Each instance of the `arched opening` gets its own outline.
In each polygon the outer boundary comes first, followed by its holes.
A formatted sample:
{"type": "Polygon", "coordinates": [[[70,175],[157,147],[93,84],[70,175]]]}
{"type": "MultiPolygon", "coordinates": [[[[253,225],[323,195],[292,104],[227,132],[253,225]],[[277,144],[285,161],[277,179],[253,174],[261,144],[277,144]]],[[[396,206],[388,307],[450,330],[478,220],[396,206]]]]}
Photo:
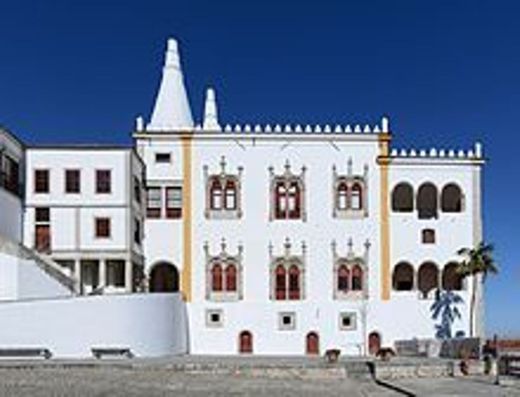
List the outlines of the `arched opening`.
{"type": "Polygon", "coordinates": [[[336,197],[336,201],[337,209],[340,210],[347,210],[348,206],[348,186],[346,182],[342,181],[337,186],[336,197]]]}
{"type": "Polygon", "coordinates": [[[443,212],[462,212],[462,203],[463,197],[462,192],[459,186],[453,183],[449,183],[442,189],[441,198],[441,207],[443,212]]]}
{"type": "Polygon", "coordinates": [[[439,288],[439,271],[436,265],[432,262],[424,262],[420,267],[418,273],[418,288],[424,298],[428,297],[430,291],[434,290],[439,288]]]}
{"type": "Polygon", "coordinates": [[[228,264],[225,270],[226,290],[226,291],[231,292],[235,292],[237,289],[237,269],[235,265],[233,264],[228,264]]]}
{"type": "Polygon", "coordinates": [[[410,184],[406,183],[399,183],[394,189],[392,193],[392,210],[396,212],[409,212],[413,211],[413,188],[410,184]]]}
{"type": "Polygon", "coordinates": [[[301,197],[300,187],[297,181],[292,181],[290,184],[288,194],[288,219],[296,219],[300,218],[300,195],[301,197]]]}
{"type": "Polygon", "coordinates": [[[214,292],[221,292],[223,289],[223,273],[222,266],[218,263],[214,263],[211,269],[211,290],[214,292]]]}
{"type": "Polygon", "coordinates": [[[438,196],[437,189],[432,183],[423,183],[419,188],[417,196],[417,203],[418,215],[419,219],[429,219],[437,217],[438,200],[438,196]]]}
{"type": "Polygon", "coordinates": [[[404,262],[399,262],[394,268],[392,281],[393,285],[393,289],[397,291],[412,291],[414,284],[414,270],[411,264],[404,262]]]}
{"type": "Polygon", "coordinates": [[[337,287],[338,291],[343,293],[347,293],[349,289],[349,283],[350,273],[348,268],[345,264],[341,264],[338,269],[337,282],[337,287]]]}
{"type": "Polygon", "coordinates": [[[221,210],[223,207],[223,195],[222,186],[219,179],[215,177],[211,179],[209,192],[210,194],[210,208],[213,210],[221,210]]]}
{"type": "Polygon", "coordinates": [[[350,207],[353,210],[361,210],[362,208],[362,188],[360,184],[355,182],[352,186],[351,190],[350,207]]]}
{"type": "Polygon", "coordinates": [[[252,353],[253,353],[253,336],[251,332],[249,331],[242,331],[239,335],[239,353],[243,354],[252,353]]]}
{"type": "Polygon", "coordinates": [[[275,271],[275,291],[276,299],[279,300],[285,300],[286,298],[286,288],[287,284],[286,280],[287,276],[285,268],[283,265],[278,265],[275,271]]]}
{"type": "Polygon", "coordinates": [[[233,180],[229,180],[226,182],[225,191],[225,209],[228,210],[235,210],[237,207],[237,188],[236,184],[233,180]]]}
{"type": "Polygon", "coordinates": [[[374,331],[369,334],[368,339],[368,346],[369,354],[372,355],[376,355],[381,348],[381,336],[379,332],[375,331],[374,331]]]}
{"type": "Polygon", "coordinates": [[[457,271],[458,264],[454,262],[451,262],[444,266],[442,274],[442,289],[450,291],[458,291],[462,290],[463,286],[463,276],[459,273],[457,271]]]}
{"type": "Polygon", "coordinates": [[[319,355],[319,337],[317,333],[313,331],[307,334],[306,339],[306,354],[311,355],[319,355]]]}
{"type": "Polygon", "coordinates": [[[362,266],[356,265],[352,268],[352,290],[355,291],[362,291],[363,289],[363,271],[361,267],[362,266]]]}
{"type": "Polygon", "coordinates": [[[300,271],[298,267],[299,266],[293,265],[289,268],[289,299],[291,300],[295,300],[300,299],[300,271]]]}
{"type": "Polygon", "coordinates": [[[166,262],[162,262],[153,266],[150,275],[149,292],[179,292],[179,273],[176,267],[172,264],[166,262]]]}

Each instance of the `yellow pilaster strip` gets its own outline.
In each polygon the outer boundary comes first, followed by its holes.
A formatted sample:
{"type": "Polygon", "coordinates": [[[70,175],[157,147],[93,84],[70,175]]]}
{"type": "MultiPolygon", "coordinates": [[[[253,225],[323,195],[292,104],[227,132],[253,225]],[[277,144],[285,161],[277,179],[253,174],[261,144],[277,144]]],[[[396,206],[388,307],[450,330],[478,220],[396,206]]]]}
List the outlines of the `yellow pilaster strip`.
{"type": "Polygon", "coordinates": [[[381,272],[381,299],[384,301],[390,299],[391,280],[390,261],[390,220],[389,207],[390,209],[389,196],[389,146],[390,136],[387,134],[381,134],[379,142],[380,156],[378,160],[380,167],[380,216],[381,256],[380,260],[381,272]]]}
{"type": "Polygon", "coordinates": [[[186,302],[192,301],[192,135],[186,135],[181,138],[182,146],[183,183],[182,196],[183,237],[183,268],[181,278],[181,291],[186,302]]]}

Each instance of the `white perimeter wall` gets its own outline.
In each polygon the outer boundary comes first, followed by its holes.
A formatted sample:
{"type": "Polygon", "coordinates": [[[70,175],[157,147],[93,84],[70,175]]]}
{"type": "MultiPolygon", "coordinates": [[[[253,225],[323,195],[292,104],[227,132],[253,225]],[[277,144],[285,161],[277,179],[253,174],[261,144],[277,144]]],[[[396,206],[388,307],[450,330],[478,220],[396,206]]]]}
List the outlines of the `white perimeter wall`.
{"type": "Polygon", "coordinates": [[[91,347],[129,347],[136,356],[156,356],[186,353],[187,337],[185,305],[178,294],[132,294],[130,295],[111,295],[43,300],[32,300],[0,303],[0,316],[2,323],[0,330],[0,347],[44,347],[50,349],[54,357],[73,358],[81,358],[92,357],[91,347]]]}

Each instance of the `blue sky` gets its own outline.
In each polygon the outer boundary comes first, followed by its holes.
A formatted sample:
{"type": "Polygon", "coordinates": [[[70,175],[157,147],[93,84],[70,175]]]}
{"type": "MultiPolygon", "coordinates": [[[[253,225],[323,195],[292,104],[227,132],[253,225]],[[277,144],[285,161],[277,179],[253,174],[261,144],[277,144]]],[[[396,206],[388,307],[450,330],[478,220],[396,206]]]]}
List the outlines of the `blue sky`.
{"type": "Polygon", "coordinates": [[[95,142],[128,143],[135,116],[142,113],[148,119],[159,80],[166,37],[175,36],[180,40],[185,74],[194,116],[200,121],[204,88],[208,85],[216,86],[223,122],[259,122],[344,123],[348,121],[377,122],[384,113],[391,117],[395,147],[471,147],[476,139],[482,141],[489,160],[484,175],[484,220],[486,239],[494,243],[501,273],[487,282],[487,331],[520,336],[520,252],[519,177],[520,44],[519,3],[502,1],[302,1],[98,1],[4,1],[0,3],[2,22],[0,38],[0,122],[28,142],[95,142]]]}

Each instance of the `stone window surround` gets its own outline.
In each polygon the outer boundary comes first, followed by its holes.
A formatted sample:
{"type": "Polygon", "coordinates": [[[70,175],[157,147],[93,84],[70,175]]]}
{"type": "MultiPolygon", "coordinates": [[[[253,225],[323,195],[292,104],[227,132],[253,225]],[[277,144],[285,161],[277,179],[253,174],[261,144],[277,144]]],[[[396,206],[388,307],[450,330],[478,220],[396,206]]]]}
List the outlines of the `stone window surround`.
{"type": "MultiPolygon", "coordinates": [[[[209,244],[206,240],[204,247],[206,266],[206,300],[221,302],[222,301],[238,301],[243,299],[243,247],[241,243],[238,244],[237,254],[231,255],[227,253],[227,245],[225,239],[222,239],[220,246],[221,249],[219,254],[215,255],[211,255],[209,251],[209,244]],[[236,266],[237,274],[236,287],[236,291],[212,291],[211,285],[212,279],[212,265],[216,262],[224,265],[223,270],[226,268],[227,264],[232,264],[236,266]]],[[[225,276],[222,282],[225,283],[225,276]]]]}
{"type": "Polygon", "coordinates": [[[347,175],[338,174],[336,165],[332,166],[333,181],[332,188],[332,214],[333,218],[344,219],[358,219],[366,217],[369,215],[368,208],[368,171],[369,169],[367,164],[364,165],[363,170],[363,175],[354,175],[352,169],[353,165],[352,158],[349,158],[347,164],[347,175]],[[361,204],[361,209],[338,209],[337,193],[340,183],[346,183],[350,191],[353,185],[357,183],[361,186],[362,191],[361,204]]]}
{"type": "Polygon", "coordinates": [[[211,328],[220,328],[224,326],[224,316],[223,309],[206,309],[205,312],[205,321],[206,327],[211,328]],[[213,316],[218,316],[218,321],[213,320],[213,316]]]}
{"type": "MultiPolygon", "coordinates": [[[[290,299],[280,300],[276,300],[276,269],[282,262],[287,272],[291,266],[296,264],[299,268],[300,286],[300,298],[292,301],[301,301],[306,299],[306,274],[305,270],[306,266],[306,250],[307,248],[305,242],[301,242],[301,255],[292,255],[291,251],[292,245],[289,238],[286,238],[284,244],[284,251],[282,256],[275,256],[273,253],[273,246],[271,242],[269,245],[270,267],[269,271],[270,277],[270,291],[269,298],[273,301],[284,302],[291,301],[290,299]]],[[[289,277],[287,277],[287,283],[289,283],[289,277]]]]}
{"type": "Polygon", "coordinates": [[[291,166],[289,160],[286,160],[284,167],[284,172],[281,174],[275,174],[273,165],[268,168],[269,173],[270,195],[270,204],[269,219],[270,221],[279,220],[301,220],[305,222],[307,220],[306,203],[305,177],[306,167],[302,165],[300,175],[291,172],[291,166]],[[300,192],[300,217],[296,219],[284,218],[278,218],[275,216],[276,200],[276,186],[278,181],[282,181],[286,184],[287,190],[292,182],[297,182],[300,192]]]}
{"type": "Polygon", "coordinates": [[[241,166],[237,167],[237,174],[232,174],[226,173],[226,167],[227,165],[225,156],[221,156],[220,167],[220,173],[213,174],[209,174],[209,167],[206,165],[203,166],[205,193],[205,209],[204,214],[207,219],[238,219],[242,218],[243,212],[241,198],[241,185],[243,169],[241,166]],[[212,198],[211,196],[210,187],[211,181],[216,178],[219,180],[221,186],[225,187],[228,181],[232,181],[236,188],[236,209],[231,210],[223,208],[221,209],[211,209],[211,202],[212,198]]]}
{"type": "Polygon", "coordinates": [[[296,312],[290,311],[285,311],[283,312],[279,312],[278,315],[278,330],[283,331],[291,331],[296,329],[296,312]],[[289,324],[284,324],[284,318],[289,316],[290,320],[289,324]]]}
{"type": "Polygon", "coordinates": [[[356,256],[353,249],[353,243],[352,238],[349,238],[347,245],[348,245],[348,250],[346,256],[340,256],[337,251],[337,244],[335,240],[332,241],[331,246],[333,261],[333,299],[338,300],[355,300],[368,299],[369,293],[368,283],[369,279],[369,265],[369,252],[371,244],[369,240],[367,239],[364,244],[364,252],[363,256],[356,256]],[[358,265],[360,266],[363,272],[362,287],[363,287],[361,291],[353,291],[350,289],[346,294],[338,290],[337,285],[339,267],[343,264],[347,264],[351,273],[353,266],[358,265]]]}
{"type": "Polygon", "coordinates": [[[342,331],[352,331],[357,329],[357,316],[355,312],[341,312],[338,317],[339,321],[339,329],[342,331]],[[350,317],[351,324],[348,326],[344,325],[344,318],[347,318],[345,317],[350,317]]]}

